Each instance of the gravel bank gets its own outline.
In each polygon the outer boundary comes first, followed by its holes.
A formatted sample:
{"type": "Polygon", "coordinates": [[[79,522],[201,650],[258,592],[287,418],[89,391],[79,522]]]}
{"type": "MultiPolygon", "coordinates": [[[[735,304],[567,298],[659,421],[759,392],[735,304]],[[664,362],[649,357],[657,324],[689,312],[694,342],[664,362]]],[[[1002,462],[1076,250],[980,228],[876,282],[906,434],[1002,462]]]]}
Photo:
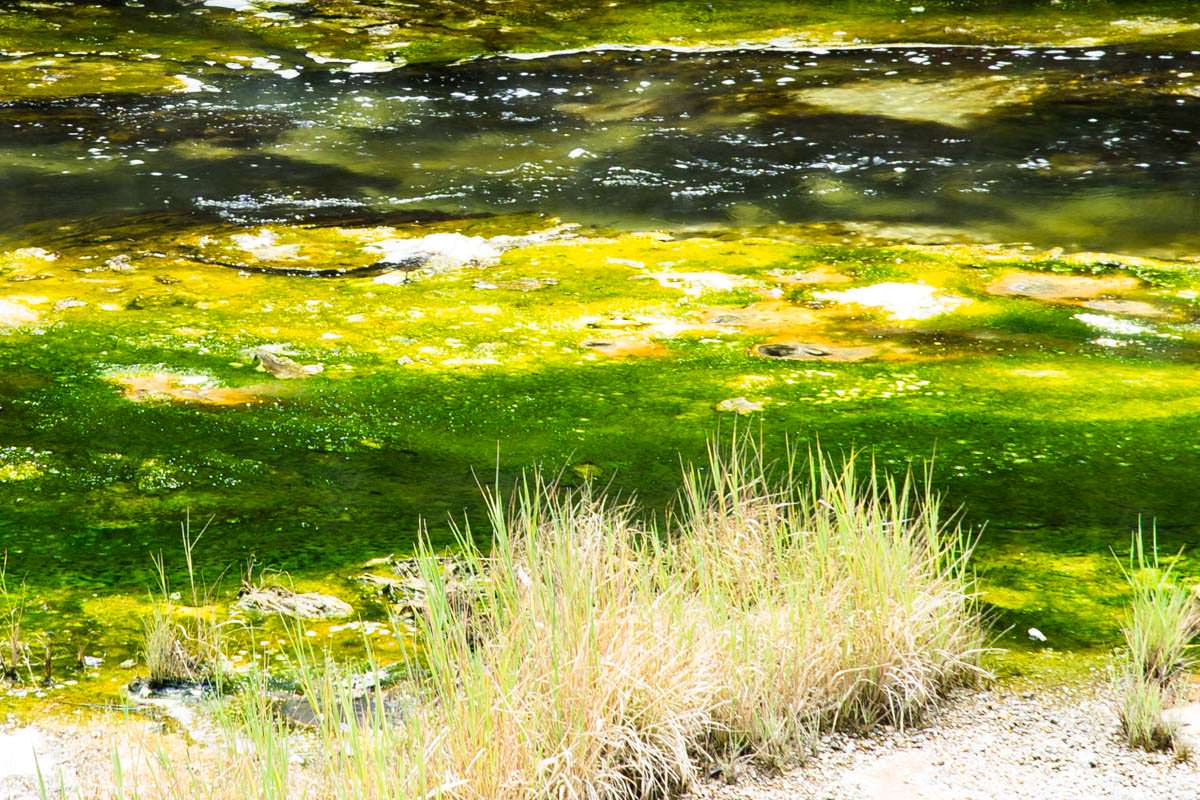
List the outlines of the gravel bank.
{"type": "Polygon", "coordinates": [[[693,800],[781,800],[795,798],[839,800],[1200,800],[1200,768],[1195,761],[1180,764],[1172,754],[1149,754],[1128,749],[1121,741],[1113,691],[1106,687],[1052,689],[1034,693],[999,690],[958,696],[928,720],[927,726],[902,732],[884,731],[867,739],[833,735],[822,740],[816,757],[805,767],[775,777],[744,771],[733,784],[712,782],[699,787],[689,797],[693,800]]]}

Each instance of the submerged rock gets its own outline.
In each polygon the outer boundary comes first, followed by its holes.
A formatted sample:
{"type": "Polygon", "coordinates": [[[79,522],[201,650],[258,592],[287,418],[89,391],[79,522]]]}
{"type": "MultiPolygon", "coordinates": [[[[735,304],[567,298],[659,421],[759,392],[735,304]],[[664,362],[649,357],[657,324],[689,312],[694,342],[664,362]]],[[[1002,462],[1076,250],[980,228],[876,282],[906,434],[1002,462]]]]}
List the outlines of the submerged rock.
{"type": "Polygon", "coordinates": [[[591,351],[614,357],[658,357],[667,355],[669,351],[664,344],[643,336],[628,335],[623,336],[589,339],[582,342],[581,346],[591,351]]]}
{"type": "Polygon", "coordinates": [[[257,387],[223,387],[211,376],[200,373],[184,373],[152,368],[131,368],[109,372],[104,378],[120,387],[125,398],[134,402],[171,401],[216,406],[242,406],[262,402],[265,398],[257,387]]]}
{"type": "Polygon", "coordinates": [[[238,234],[231,237],[232,241],[247,253],[256,259],[264,261],[297,260],[305,258],[300,253],[301,247],[298,243],[280,244],[278,234],[268,228],[263,228],[257,233],[238,234]]]}
{"type": "Polygon", "coordinates": [[[1129,276],[1111,276],[1097,277],[1078,275],[1014,271],[1005,274],[988,284],[986,291],[990,294],[1000,296],[1016,296],[1053,301],[1095,299],[1104,295],[1134,290],[1141,284],[1137,279],[1129,276]]]}
{"type": "Polygon", "coordinates": [[[807,285],[851,282],[852,277],[824,265],[820,265],[812,269],[802,271],[778,269],[772,270],[767,273],[773,279],[784,285],[807,285]]]}
{"type": "Polygon", "coordinates": [[[235,604],[237,608],[260,613],[289,615],[303,619],[333,619],[353,615],[353,608],[347,603],[335,597],[318,593],[298,593],[279,587],[243,587],[235,604]]]}
{"type": "Polygon", "coordinates": [[[405,582],[399,578],[367,572],[355,576],[351,579],[365,586],[375,593],[390,597],[398,597],[405,588],[405,582]]]}
{"type": "Polygon", "coordinates": [[[321,702],[324,698],[312,698],[299,693],[279,692],[270,694],[271,707],[277,717],[286,724],[301,729],[309,729],[330,723],[343,727],[352,721],[351,717],[361,723],[383,719],[397,724],[414,708],[414,697],[403,691],[403,680],[409,673],[405,665],[392,666],[344,676],[337,676],[338,685],[349,695],[349,703],[326,704],[321,702]]]}
{"type": "Polygon", "coordinates": [[[1169,310],[1145,301],[1118,299],[1102,299],[1088,301],[1081,303],[1083,307],[1108,314],[1158,319],[1163,318],[1170,318],[1176,316],[1169,310]]]}
{"type": "Polygon", "coordinates": [[[279,379],[293,379],[310,377],[324,371],[324,366],[320,364],[301,364],[288,357],[277,352],[268,347],[260,347],[253,350],[251,354],[253,360],[257,362],[260,369],[279,379]]]}
{"type": "Polygon", "coordinates": [[[964,77],[933,81],[916,81],[901,79],[873,78],[850,82],[838,86],[810,88],[795,92],[796,100],[842,114],[878,116],[959,127],[967,127],[979,118],[1002,107],[1028,103],[1048,89],[1040,79],[1013,79],[1008,76],[993,75],[984,77],[964,77]]]}
{"type": "Polygon", "coordinates": [[[753,353],[768,358],[798,361],[823,361],[846,362],[859,361],[875,356],[878,352],[878,348],[870,345],[856,346],[843,346],[824,344],[800,343],[766,343],[755,346],[753,353]]]}
{"type": "MultiPolygon", "coordinates": [[[[385,719],[397,723],[402,720],[414,703],[411,698],[391,693],[380,695],[371,689],[364,689],[353,694],[349,702],[349,709],[341,702],[332,711],[339,717],[337,724],[341,727],[350,723],[349,715],[360,725],[377,720],[381,712],[385,719]]],[[[277,694],[271,698],[272,709],[277,717],[287,725],[303,730],[316,728],[326,721],[323,710],[315,707],[314,701],[301,695],[277,694]]]]}
{"type": "Polygon", "coordinates": [[[503,235],[488,237],[452,232],[407,236],[391,226],[351,227],[271,225],[228,235],[206,234],[182,239],[178,246],[182,255],[190,261],[233,269],[240,272],[296,277],[328,278],[369,277],[384,285],[406,283],[414,273],[435,274],[469,266],[488,266],[497,262],[506,250],[550,240],[568,230],[567,225],[523,235],[503,235]]]}
{"type": "Polygon", "coordinates": [[[764,407],[764,403],[760,401],[752,401],[740,396],[733,398],[729,398],[718,403],[715,408],[720,412],[732,412],[741,415],[762,411],[764,407]]]}
{"type": "Polygon", "coordinates": [[[826,322],[812,309],[784,301],[766,301],[735,309],[720,308],[710,311],[705,319],[708,324],[725,328],[767,333],[775,337],[802,338],[812,334],[813,329],[823,326],[826,322]]]}

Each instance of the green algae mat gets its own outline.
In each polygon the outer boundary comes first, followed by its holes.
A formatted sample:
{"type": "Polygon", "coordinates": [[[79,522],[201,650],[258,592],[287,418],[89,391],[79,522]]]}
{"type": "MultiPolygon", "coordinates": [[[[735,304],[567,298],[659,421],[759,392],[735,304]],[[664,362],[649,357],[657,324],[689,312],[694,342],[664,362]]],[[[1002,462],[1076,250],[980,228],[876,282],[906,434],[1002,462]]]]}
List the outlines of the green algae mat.
{"type": "MultiPolygon", "coordinates": [[[[1195,571],[1200,463],[1200,13],[1189,3],[1018,2],[383,2],[228,0],[6,4],[0,13],[0,543],[7,554],[0,608],[4,640],[19,619],[21,648],[2,647],[6,664],[29,661],[0,703],[89,701],[114,696],[134,674],[159,551],[182,587],[181,520],[212,520],[195,557],[230,600],[240,573],[264,571],[347,598],[368,621],[384,610],[353,578],[370,558],[409,552],[422,525],[436,544],[450,547],[449,518],[479,517],[479,485],[539,464],[571,484],[605,485],[657,514],[672,501],[681,461],[701,459],[707,438],[749,429],[777,454],[791,443],[868,452],[888,470],[933,460],[932,481],[980,535],[977,558],[982,597],[1002,645],[1025,653],[1013,669],[1059,666],[1114,645],[1123,597],[1117,559],[1134,527],[1156,521],[1161,545],[1195,571]],[[1023,631],[1036,625],[1050,640],[1034,650],[1023,631]]],[[[404,648],[383,625],[342,621],[307,631],[348,651],[365,631],[381,653],[404,648]]],[[[250,642],[270,653],[283,639],[250,642]]]]}

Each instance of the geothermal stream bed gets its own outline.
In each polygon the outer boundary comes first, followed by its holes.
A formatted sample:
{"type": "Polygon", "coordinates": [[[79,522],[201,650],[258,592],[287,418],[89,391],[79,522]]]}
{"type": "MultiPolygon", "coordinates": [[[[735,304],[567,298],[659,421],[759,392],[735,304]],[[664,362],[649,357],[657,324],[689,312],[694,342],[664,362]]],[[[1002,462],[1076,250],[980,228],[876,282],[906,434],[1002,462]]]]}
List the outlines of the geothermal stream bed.
{"type": "MultiPolygon", "coordinates": [[[[174,588],[186,585],[178,525],[209,525],[194,558],[227,601],[247,568],[345,599],[357,618],[308,624],[305,636],[350,655],[366,635],[382,658],[401,659],[412,643],[389,626],[377,585],[357,579],[383,556],[409,554],[423,523],[436,546],[452,546],[450,518],[480,519],[479,475],[509,480],[538,463],[572,486],[594,482],[659,511],[673,499],[680,465],[735,425],[806,443],[834,452],[865,447],[889,470],[932,459],[931,480],[976,531],[981,598],[1008,653],[997,662],[1009,676],[1061,675],[1087,669],[1116,643],[1125,594],[1117,559],[1139,521],[1156,521],[1161,545],[1196,573],[1200,325],[1200,24],[1153,15],[1077,27],[1058,44],[989,46],[986,26],[949,44],[920,44],[948,27],[862,20],[863,38],[851,47],[831,21],[803,35],[670,43],[603,16],[594,39],[529,35],[530,25],[371,27],[367,46],[288,3],[206,3],[185,12],[93,7],[56,20],[51,5],[17,3],[0,12],[0,514],[5,563],[0,622],[17,610],[38,655],[0,693],[16,715],[119,701],[138,670],[139,640],[156,578],[151,554],[162,553],[174,588]]],[[[287,637],[268,626],[232,656],[235,669],[283,658],[287,637]]]]}

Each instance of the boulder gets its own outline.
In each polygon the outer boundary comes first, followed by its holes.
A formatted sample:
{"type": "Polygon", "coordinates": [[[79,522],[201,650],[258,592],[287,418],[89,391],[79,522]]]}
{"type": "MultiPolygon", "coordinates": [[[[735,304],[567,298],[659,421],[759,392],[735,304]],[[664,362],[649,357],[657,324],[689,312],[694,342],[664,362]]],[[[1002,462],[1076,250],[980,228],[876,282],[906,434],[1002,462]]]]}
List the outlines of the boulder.
{"type": "Polygon", "coordinates": [[[347,603],[333,596],[316,593],[298,593],[279,587],[247,587],[242,588],[235,606],[244,610],[262,613],[276,613],[306,619],[331,619],[349,616],[353,613],[353,608],[347,603]]]}

